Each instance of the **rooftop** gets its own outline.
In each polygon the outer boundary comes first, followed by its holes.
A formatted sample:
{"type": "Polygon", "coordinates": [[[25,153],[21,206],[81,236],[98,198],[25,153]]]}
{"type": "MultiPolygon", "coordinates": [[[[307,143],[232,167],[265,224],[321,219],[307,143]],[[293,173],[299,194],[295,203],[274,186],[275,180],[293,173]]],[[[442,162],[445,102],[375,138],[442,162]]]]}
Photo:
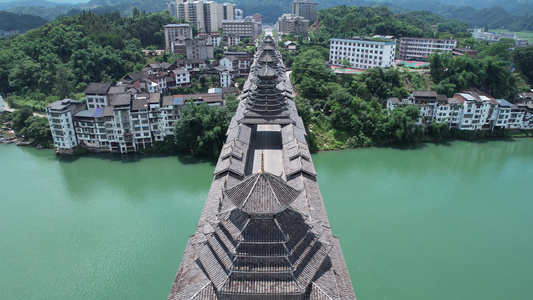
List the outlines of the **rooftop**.
{"type": "Polygon", "coordinates": [[[107,94],[111,86],[111,84],[109,83],[97,83],[91,82],[87,87],[84,92],[86,94],[95,94],[102,95],[107,94]]]}

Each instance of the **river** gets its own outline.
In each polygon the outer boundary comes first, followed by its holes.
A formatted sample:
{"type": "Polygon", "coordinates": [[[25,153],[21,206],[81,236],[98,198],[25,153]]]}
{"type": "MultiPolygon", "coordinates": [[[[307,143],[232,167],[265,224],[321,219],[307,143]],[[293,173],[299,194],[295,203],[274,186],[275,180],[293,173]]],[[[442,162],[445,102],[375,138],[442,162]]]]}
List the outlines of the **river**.
{"type": "MultiPolygon", "coordinates": [[[[313,156],[319,182],[333,232],[340,240],[358,299],[533,299],[533,220],[532,216],[533,139],[477,143],[455,142],[445,145],[421,144],[406,148],[372,148],[319,153],[313,156]]],[[[127,157],[100,155],[58,159],[52,152],[0,144],[0,299],[166,299],[183,253],[189,234],[193,234],[211,183],[214,162],[180,157],[131,155],[127,157]]]]}

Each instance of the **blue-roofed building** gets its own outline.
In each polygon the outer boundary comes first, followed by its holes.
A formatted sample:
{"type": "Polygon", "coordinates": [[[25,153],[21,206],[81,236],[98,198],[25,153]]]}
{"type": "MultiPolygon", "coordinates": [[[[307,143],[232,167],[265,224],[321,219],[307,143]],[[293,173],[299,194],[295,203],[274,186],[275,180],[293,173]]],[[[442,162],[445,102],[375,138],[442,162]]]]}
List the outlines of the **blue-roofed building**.
{"type": "Polygon", "coordinates": [[[77,137],[81,146],[95,152],[110,152],[111,150],[106,128],[104,113],[105,109],[104,107],[100,107],[100,108],[85,110],[76,113],[73,119],[77,137]]]}

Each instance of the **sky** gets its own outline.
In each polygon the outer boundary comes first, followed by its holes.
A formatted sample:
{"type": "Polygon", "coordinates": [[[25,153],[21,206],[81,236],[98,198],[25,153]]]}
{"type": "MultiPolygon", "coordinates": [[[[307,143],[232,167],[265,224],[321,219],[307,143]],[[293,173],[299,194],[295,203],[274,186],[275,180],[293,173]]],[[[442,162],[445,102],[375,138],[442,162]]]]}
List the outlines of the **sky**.
{"type": "MultiPolygon", "coordinates": [[[[85,3],[90,1],[88,0],[49,0],[49,2],[62,3],[74,3],[72,4],[79,3],[85,3]]],[[[0,0],[0,3],[4,3],[13,2],[16,0],[0,0]]]]}

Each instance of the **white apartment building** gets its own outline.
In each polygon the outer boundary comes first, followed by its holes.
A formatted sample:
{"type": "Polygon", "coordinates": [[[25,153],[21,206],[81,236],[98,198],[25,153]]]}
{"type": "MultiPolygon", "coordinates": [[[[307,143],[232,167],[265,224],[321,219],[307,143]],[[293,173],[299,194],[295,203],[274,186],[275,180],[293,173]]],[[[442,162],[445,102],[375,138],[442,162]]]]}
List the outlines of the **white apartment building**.
{"type": "Polygon", "coordinates": [[[0,113],[4,112],[4,103],[2,95],[0,95],[0,113]]]}
{"type": "Polygon", "coordinates": [[[457,41],[450,39],[437,39],[423,38],[405,37],[400,38],[399,55],[399,59],[404,60],[427,61],[430,55],[431,55],[436,51],[440,54],[449,52],[451,53],[454,48],[456,48],[457,41]]]}
{"type": "Polygon", "coordinates": [[[522,124],[522,128],[525,129],[533,129],[533,104],[529,103],[521,103],[517,105],[524,113],[523,121],[522,124]]]}
{"type": "Polygon", "coordinates": [[[97,83],[91,82],[87,87],[84,92],[86,96],[86,101],[87,109],[94,109],[102,107],[109,106],[110,102],[109,99],[108,94],[111,84],[109,83],[97,83]]]}
{"type": "Polygon", "coordinates": [[[511,112],[511,110],[512,104],[507,101],[503,99],[496,99],[497,103],[499,104],[496,112],[496,116],[494,124],[494,127],[504,128],[508,128],[509,127],[509,123],[511,112]]]}
{"type": "Polygon", "coordinates": [[[485,96],[479,95],[475,93],[456,93],[453,97],[459,99],[463,103],[463,108],[461,116],[459,121],[458,128],[465,130],[479,130],[483,129],[485,125],[489,125],[492,116],[491,103],[491,99],[485,96]]]}
{"type": "Polygon", "coordinates": [[[118,96],[112,104],[113,110],[113,131],[112,140],[110,140],[111,147],[111,151],[122,153],[135,152],[136,148],[133,139],[133,135],[131,115],[130,111],[132,98],[132,94],[123,94],[118,96]]]}
{"type": "Polygon", "coordinates": [[[235,8],[235,4],[228,3],[220,4],[213,1],[193,1],[177,0],[176,3],[178,19],[182,19],[187,21],[194,25],[196,25],[200,32],[216,32],[220,29],[222,29],[222,20],[234,20],[235,16],[234,12],[235,8]]]}
{"type": "Polygon", "coordinates": [[[349,62],[351,67],[365,70],[370,68],[377,67],[388,68],[393,65],[396,46],[396,40],[389,38],[379,40],[375,38],[369,38],[355,37],[351,39],[330,39],[330,56],[329,63],[335,65],[342,65],[344,61],[349,62]]]}
{"type": "Polygon", "coordinates": [[[148,113],[149,129],[152,134],[154,141],[163,141],[165,136],[163,132],[161,132],[161,120],[162,116],[161,111],[161,98],[162,100],[161,94],[156,93],[150,94],[150,98],[148,100],[148,113]]]}
{"type": "MultiPolygon", "coordinates": [[[[130,112],[131,118],[132,131],[134,144],[136,149],[140,148],[144,148],[152,145],[152,140],[150,127],[149,120],[149,108],[148,103],[149,99],[145,97],[140,99],[133,99],[130,112]]],[[[156,95],[160,95],[158,92],[156,95]]]]}
{"type": "Polygon", "coordinates": [[[66,99],[57,101],[47,106],[46,112],[55,146],[58,152],[62,153],[63,152],[67,153],[77,148],[78,142],[73,121],[73,116],[80,111],[84,110],[84,106],[83,102],[69,99],[66,99]]]}
{"type": "Polygon", "coordinates": [[[159,129],[163,137],[175,134],[174,133],[174,127],[176,120],[180,119],[181,113],[181,109],[184,104],[184,100],[183,96],[176,95],[178,96],[164,96],[161,103],[161,115],[159,129]]]}
{"type": "Polygon", "coordinates": [[[174,69],[172,72],[175,76],[176,86],[188,86],[190,82],[190,73],[187,69],[183,68],[176,68],[178,69],[174,69]]]}

